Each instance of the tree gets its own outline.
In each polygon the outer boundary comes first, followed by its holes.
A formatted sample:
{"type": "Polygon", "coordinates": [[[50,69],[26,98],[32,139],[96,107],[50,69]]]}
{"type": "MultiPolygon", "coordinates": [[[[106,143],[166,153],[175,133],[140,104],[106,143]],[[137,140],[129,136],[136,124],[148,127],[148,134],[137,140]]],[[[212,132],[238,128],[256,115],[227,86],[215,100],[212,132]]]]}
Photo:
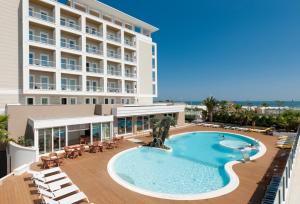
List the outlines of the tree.
{"type": "Polygon", "coordinates": [[[4,115],[0,115],[0,144],[6,144],[10,141],[12,140],[8,137],[7,125],[8,117],[4,115]]]}
{"type": "Polygon", "coordinates": [[[260,105],[263,107],[268,107],[270,105],[268,103],[264,102],[260,105]]]}
{"type": "Polygon", "coordinates": [[[279,101],[275,101],[276,106],[279,107],[279,114],[281,114],[281,107],[285,106],[284,105],[284,101],[277,100],[279,101]]]}
{"type": "Polygon", "coordinates": [[[213,120],[213,112],[215,108],[218,104],[218,101],[212,96],[210,97],[209,97],[204,100],[203,101],[202,103],[206,106],[208,115],[209,117],[209,121],[212,122],[213,120]]]}

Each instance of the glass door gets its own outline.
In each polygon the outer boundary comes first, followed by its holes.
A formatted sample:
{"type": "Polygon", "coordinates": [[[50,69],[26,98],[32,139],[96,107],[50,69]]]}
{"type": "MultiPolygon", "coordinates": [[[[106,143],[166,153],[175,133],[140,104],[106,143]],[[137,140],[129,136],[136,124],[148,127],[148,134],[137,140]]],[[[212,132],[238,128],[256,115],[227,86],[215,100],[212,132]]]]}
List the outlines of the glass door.
{"type": "Polygon", "coordinates": [[[49,88],[49,78],[46,76],[41,76],[41,89],[46,90],[50,89],[49,88]]]}

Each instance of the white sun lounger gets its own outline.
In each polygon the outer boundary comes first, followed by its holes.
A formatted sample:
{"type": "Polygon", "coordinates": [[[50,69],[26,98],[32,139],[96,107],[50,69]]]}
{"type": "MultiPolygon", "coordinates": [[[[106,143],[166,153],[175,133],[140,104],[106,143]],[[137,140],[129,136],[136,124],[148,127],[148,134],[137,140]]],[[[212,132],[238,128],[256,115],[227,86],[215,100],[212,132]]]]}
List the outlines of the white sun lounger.
{"type": "Polygon", "coordinates": [[[39,190],[40,189],[42,188],[49,191],[53,192],[62,188],[60,187],[67,184],[73,184],[71,180],[72,179],[66,178],[65,178],[48,184],[46,184],[40,181],[36,181],[36,186],[37,184],[39,190]]]}
{"type": "Polygon", "coordinates": [[[82,200],[87,200],[89,202],[88,198],[87,197],[83,192],[78,192],[80,193],[77,193],[73,195],[67,197],[60,200],[56,200],[58,201],[45,197],[43,197],[45,204],[72,204],[82,200]]]}
{"type": "Polygon", "coordinates": [[[59,179],[66,178],[67,176],[66,174],[62,172],[62,173],[57,174],[47,177],[41,178],[39,178],[37,179],[45,183],[49,183],[59,179]]]}
{"type": "Polygon", "coordinates": [[[47,176],[45,175],[52,174],[57,172],[61,172],[61,169],[58,167],[54,167],[56,168],[53,168],[45,170],[38,172],[32,172],[32,177],[33,179],[37,179],[42,178],[47,176]]]}
{"type": "Polygon", "coordinates": [[[43,189],[39,189],[39,192],[41,196],[45,196],[52,199],[56,199],[63,196],[67,195],[76,191],[79,191],[79,189],[76,185],[73,185],[65,187],[53,192],[49,192],[49,191],[43,189]]]}

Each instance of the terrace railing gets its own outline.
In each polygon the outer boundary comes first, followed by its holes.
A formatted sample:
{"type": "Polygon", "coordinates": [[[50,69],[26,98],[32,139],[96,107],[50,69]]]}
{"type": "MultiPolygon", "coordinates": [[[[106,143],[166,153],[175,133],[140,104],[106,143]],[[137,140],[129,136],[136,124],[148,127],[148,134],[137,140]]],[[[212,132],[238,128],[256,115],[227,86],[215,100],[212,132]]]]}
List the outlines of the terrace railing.
{"type": "Polygon", "coordinates": [[[109,33],[107,33],[107,39],[112,41],[120,43],[121,42],[121,38],[119,36],[109,33]]]}
{"type": "Polygon", "coordinates": [[[81,71],[81,65],[77,64],[63,63],[61,63],[61,68],[66,70],[77,71],[81,71]]]}
{"type": "Polygon", "coordinates": [[[293,143],[292,146],[291,150],[289,154],[287,162],[285,166],[285,170],[281,176],[274,176],[272,179],[270,184],[267,189],[264,197],[261,203],[262,204],[283,204],[286,202],[290,181],[290,180],[293,168],[293,163],[294,163],[298,145],[300,133],[300,125],[299,127],[293,143]]]}
{"type": "Polygon", "coordinates": [[[61,86],[61,90],[66,91],[81,91],[81,86],[79,85],[68,85],[62,84],[61,86]]]}
{"type": "Polygon", "coordinates": [[[54,39],[50,38],[43,37],[35,35],[29,35],[29,40],[34,42],[38,42],[44,44],[54,45],[55,43],[54,39]]]}
{"type": "Polygon", "coordinates": [[[29,64],[31,65],[45,67],[50,67],[54,68],[55,67],[55,63],[52,61],[47,60],[43,60],[37,59],[29,58],[29,64]]]}
{"type": "Polygon", "coordinates": [[[75,23],[62,20],[60,21],[60,25],[66,27],[76,30],[80,31],[81,30],[81,26],[79,24],[75,23]]]}
{"type": "Polygon", "coordinates": [[[87,72],[92,73],[98,73],[103,74],[104,72],[104,68],[102,67],[87,67],[87,72]]]}
{"type": "Polygon", "coordinates": [[[86,52],[89,53],[99,55],[103,55],[102,49],[101,51],[99,48],[96,48],[86,47],[86,52]]]}
{"type": "Polygon", "coordinates": [[[95,30],[88,27],[86,27],[86,33],[92,35],[99,37],[103,37],[103,33],[95,30]]]}
{"type": "Polygon", "coordinates": [[[42,83],[30,82],[29,87],[30,85],[30,89],[35,90],[55,90],[55,86],[56,88],[55,84],[46,83],[42,83]]]}
{"type": "Polygon", "coordinates": [[[68,43],[64,41],[61,41],[61,47],[75,50],[81,50],[81,47],[79,45],[71,43],[68,43]]]}
{"type": "Polygon", "coordinates": [[[54,17],[44,14],[40,12],[37,12],[29,10],[29,16],[37,19],[49,22],[54,23],[54,17]]]}
{"type": "Polygon", "coordinates": [[[122,91],[122,89],[121,88],[111,87],[108,86],[107,89],[108,92],[111,93],[121,93],[122,91]]]}
{"type": "Polygon", "coordinates": [[[98,86],[87,86],[86,88],[88,92],[104,92],[104,87],[98,86]]]}

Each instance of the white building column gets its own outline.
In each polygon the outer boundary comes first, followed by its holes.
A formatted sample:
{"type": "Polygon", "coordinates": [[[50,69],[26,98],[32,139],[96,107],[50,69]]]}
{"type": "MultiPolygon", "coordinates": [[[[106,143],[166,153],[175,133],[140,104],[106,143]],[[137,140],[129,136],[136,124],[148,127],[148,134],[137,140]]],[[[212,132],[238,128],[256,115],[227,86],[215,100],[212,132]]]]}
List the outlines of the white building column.
{"type": "Polygon", "coordinates": [[[38,162],[39,158],[39,143],[38,130],[36,129],[34,129],[34,146],[36,150],[36,162],[38,162]]]}
{"type": "Polygon", "coordinates": [[[90,123],[90,143],[93,144],[93,125],[94,124],[90,123]]]}
{"type": "Polygon", "coordinates": [[[81,38],[82,54],[83,52],[81,61],[82,67],[82,91],[86,91],[87,90],[86,87],[86,31],[86,20],[85,16],[81,15],[81,27],[83,34],[81,38]]]}
{"type": "Polygon", "coordinates": [[[65,126],[65,146],[68,146],[68,126],[65,126]]]}
{"type": "Polygon", "coordinates": [[[55,75],[56,86],[56,90],[59,91],[61,91],[61,52],[60,48],[61,40],[61,31],[59,26],[60,24],[60,7],[56,5],[55,8],[54,12],[55,16],[55,25],[56,23],[55,32],[55,40],[56,44],[55,59],[55,63],[57,71],[55,75]]]}
{"type": "Polygon", "coordinates": [[[23,74],[23,90],[29,90],[29,67],[28,69],[29,63],[29,42],[28,44],[29,36],[29,25],[28,21],[29,15],[29,1],[28,0],[22,1],[22,10],[23,18],[22,16],[23,22],[27,22],[28,23],[23,23],[23,68],[22,66],[23,74]]]}

